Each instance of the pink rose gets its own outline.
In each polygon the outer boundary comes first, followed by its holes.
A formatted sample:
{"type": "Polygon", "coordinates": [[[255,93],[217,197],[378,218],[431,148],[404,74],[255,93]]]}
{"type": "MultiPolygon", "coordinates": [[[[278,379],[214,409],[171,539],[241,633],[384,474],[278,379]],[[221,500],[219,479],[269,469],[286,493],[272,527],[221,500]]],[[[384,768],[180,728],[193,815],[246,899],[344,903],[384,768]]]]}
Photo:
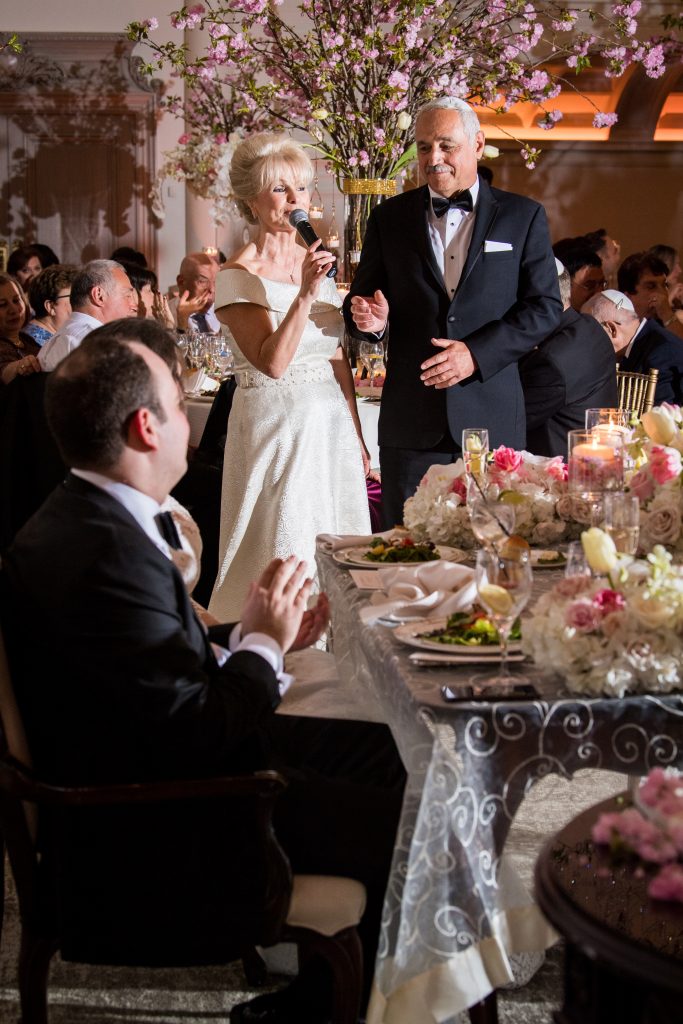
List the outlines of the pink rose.
{"type": "Polygon", "coordinates": [[[190,135],[184,132],[178,139],[178,145],[186,145],[190,140],[190,135]]]}
{"type": "Polygon", "coordinates": [[[601,615],[599,609],[590,601],[584,599],[580,599],[572,603],[565,611],[565,622],[567,626],[583,633],[588,633],[596,631],[599,627],[601,615]]]}
{"type": "Polygon", "coordinates": [[[593,602],[601,611],[603,615],[607,615],[613,612],[624,610],[626,602],[622,594],[611,589],[605,588],[594,595],[593,602]]]}
{"type": "Polygon", "coordinates": [[[518,452],[511,448],[502,446],[494,451],[493,456],[494,465],[507,472],[514,472],[522,465],[522,455],[518,452]]]}
{"type": "Polygon", "coordinates": [[[450,488],[451,493],[455,494],[460,500],[462,504],[465,504],[467,499],[467,486],[463,477],[456,477],[453,481],[450,488]]]}
{"type": "Polygon", "coordinates": [[[565,482],[568,478],[568,466],[563,460],[561,456],[558,456],[554,458],[547,464],[546,469],[547,474],[553,479],[559,482],[565,482]]]}
{"type": "Polygon", "coordinates": [[[682,469],[681,456],[678,451],[664,446],[654,445],[650,449],[649,462],[651,474],[657,484],[662,485],[680,475],[682,469]]]}
{"type": "Polygon", "coordinates": [[[642,502],[650,500],[654,494],[654,482],[646,466],[635,473],[631,479],[629,486],[630,491],[642,502]]]}
{"type": "Polygon", "coordinates": [[[683,866],[676,863],[665,865],[652,880],[648,888],[648,894],[651,898],[665,900],[674,900],[683,903],[683,866]]]}

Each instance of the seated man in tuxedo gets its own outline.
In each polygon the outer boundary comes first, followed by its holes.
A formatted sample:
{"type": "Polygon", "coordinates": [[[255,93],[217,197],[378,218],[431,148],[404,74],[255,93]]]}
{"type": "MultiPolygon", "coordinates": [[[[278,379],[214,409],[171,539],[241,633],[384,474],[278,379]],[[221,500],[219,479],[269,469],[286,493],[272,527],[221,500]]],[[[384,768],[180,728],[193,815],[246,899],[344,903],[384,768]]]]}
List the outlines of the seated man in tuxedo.
{"type": "Polygon", "coordinates": [[[618,270],[618,289],[629,297],[638,316],[654,320],[670,332],[683,339],[683,323],[678,318],[671,304],[668,285],[668,268],[665,262],[650,252],[640,252],[627,256],[618,270]]]}
{"type": "Polygon", "coordinates": [[[603,290],[607,285],[600,257],[580,238],[563,240],[552,246],[555,257],[564,265],[570,276],[571,285],[570,292],[570,306],[578,312],[586,301],[596,293],[603,290]]]}
{"type": "MultiPolygon", "coordinates": [[[[283,650],[316,639],[323,624],[303,613],[311,586],[298,559],[275,560],[251,589],[240,624],[204,629],[195,616],[181,578],[170,559],[171,532],[158,507],[185,470],[189,430],[181,391],[166,362],[146,345],[101,332],[68,356],[48,379],[46,414],[70,473],[19,533],[3,564],[8,646],[19,703],[39,773],[54,782],[82,783],[168,779],[279,768],[291,782],[276,811],[276,830],[295,871],[353,876],[367,885],[368,903],[360,928],[370,981],[383,899],[400,807],[403,773],[387,729],[377,724],[274,717],[283,683],[283,650]]],[[[114,859],[106,886],[88,870],[93,848],[99,871],[112,837],[94,808],[68,822],[68,876],[77,894],[63,913],[75,915],[81,936],[93,904],[106,919],[124,947],[131,940],[125,906],[143,898],[158,914],[156,945],[165,946],[165,917],[191,921],[203,950],[212,939],[222,949],[221,906],[230,898],[220,872],[220,845],[235,843],[234,822],[223,821],[218,805],[188,806],[181,809],[191,823],[189,847],[177,844],[177,808],[147,808],[130,841],[135,863],[148,864],[136,887],[122,889],[114,859]]],[[[312,970],[292,988],[235,1009],[233,1020],[316,1024],[325,1018],[330,989],[323,972],[312,970]]],[[[131,828],[127,812],[122,812],[119,831],[131,828]]]]}
{"type": "Polygon", "coordinates": [[[616,407],[618,399],[613,347],[604,331],[592,317],[576,312],[570,305],[571,281],[569,273],[564,267],[558,278],[564,309],[559,327],[535,349],[521,360],[519,366],[525,401],[527,424],[526,449],[537,455],[567,457],[567,431],[574,429],[584,429],[586,408],[616,407]]]}
{"type": "Polygon", "coordinates": [[[178,287],[178,299],[172,299],[169,305],[179,332],[196,331],[203,333],[220,333],[220,324],[214,312],[215,284],[219,267],[216,260],[204,252],[194,252],[186,255],[183,259],[176,279],[178,287]]]}
{"type": "Polygon", "coordinates": [[[607,290],[589,300],[581,311],[593,316],[605,330],[610,338],[621,370],[631,372],[646,373],[651,369],[658,369],[659,373],[655,395],[655,405],[667,402],[681,405],[683,401],[683,346],[680,339],[664,328],[654,319],[641,318],[627,294],[614,290],[607,290]]]}

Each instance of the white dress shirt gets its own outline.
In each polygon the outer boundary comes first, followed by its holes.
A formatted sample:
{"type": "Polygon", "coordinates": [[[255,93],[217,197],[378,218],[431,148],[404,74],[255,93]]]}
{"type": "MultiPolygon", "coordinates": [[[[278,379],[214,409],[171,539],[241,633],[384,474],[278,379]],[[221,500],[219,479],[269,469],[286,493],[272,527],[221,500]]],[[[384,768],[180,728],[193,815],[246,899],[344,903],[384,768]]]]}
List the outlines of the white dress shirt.
{"type": "Polygon", "coordinates": [[[442,274],[449,298],[453,299],[465,264],[473,232],[479,189],[479,179],[477,175],[473,185],[469,188],[472,198],[473,208],[471,212],[452,207],[440,217],[436,217],[431,202],[431,198],[441,198],[429,188],[430,199],[427,218],[429,235],[436,262],[442,274]]]}
{"type": "MultiPolygon", "coordinates": [[[[71,473],[104,491],[123,505],[156,547],[172,561],[170,548],[162,537],[155,519],[161,508],[155,499],[128,485],[114,480],[96,472],[74,469],[71,473]]],[[[241,637],[241,626],[238,622],[230,633],[229,651],[215,643],[211,643],[219,665],[225,664],[231,654],[244,650],[260,655],[269,663],[277,675],[281,696],[291,684],[292,677],[285,674],[283,670],[284,662],[282,649],[272,637],[258,632],[253,632],[241,637]]]]}
{"type": "Polygon", "coordinates": [[[88,314],[74,311],[61,329],[54,334],[42,347],[37,357],[43,372],[51,372],[72,351],[77,348],[85,337],[94,330],[102,326],[102,322],[88,314]]]}

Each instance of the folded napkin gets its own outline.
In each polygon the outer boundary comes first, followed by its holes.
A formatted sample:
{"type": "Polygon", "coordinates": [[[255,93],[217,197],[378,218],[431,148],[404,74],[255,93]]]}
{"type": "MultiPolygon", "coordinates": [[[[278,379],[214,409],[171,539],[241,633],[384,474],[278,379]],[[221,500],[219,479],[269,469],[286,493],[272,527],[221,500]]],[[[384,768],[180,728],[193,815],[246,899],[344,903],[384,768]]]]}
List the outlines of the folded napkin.
{"type": "Polygon", "coordinates": [[[386,540],[390,540],[396,536],[406,536],[407,532],[395,528],[382,532],[365,535],[351,535],[319,534],[316,539],[324,551],[328,552],[332,552],[347,548],[358,547],[366,545],[369,546],[371,541],[375,538],[381,538],[386,540]]]}
{"type": "Polygon", "coordinates": [[[393,566],[377,570],[385,593],[377,592],[372,595],[371,604],[360,610],[360,619],[367,624],[391,614],[394,619],[409,621],[424,618],[446,617],[457,612],[470,611],[477,595],[474,569],[459,564],[440,560],[412,566],[393,566]]]}

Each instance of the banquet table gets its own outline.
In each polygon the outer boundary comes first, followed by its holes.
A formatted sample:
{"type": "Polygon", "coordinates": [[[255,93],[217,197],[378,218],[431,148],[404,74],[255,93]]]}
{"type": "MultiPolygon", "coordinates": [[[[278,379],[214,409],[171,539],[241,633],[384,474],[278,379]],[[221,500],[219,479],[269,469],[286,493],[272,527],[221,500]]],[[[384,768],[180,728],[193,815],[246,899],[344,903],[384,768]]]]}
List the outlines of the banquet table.
{"type": "MultiPolygon", "coordinates": [[[[369,598],[330,554],[319,548],[317,557],[322,587],[328,592],[332,609],[332,641],[341,682],[366,715],[389,723],[407,771],[408,779],[384,911],[368,1024],[396,1024],[452,1021],[458,1013],[484,999],[493,989],[533,972],[544,949],[557,938],[504,856],[505,840],[523,797],[538,780],[553,772],[568,778],[578,769],[602,769],[640,775],[655,765],[683,765],[683,699],[679,696],[640,696],[621,699],[586,698],[567,694],[558,678],[533,665],[522,668],[537,690],[538,698],[512,701],[466,700],[444,704],[440,691],[445,684],[457,691],[476,670],[471,667],[419,669],[409,661],[410,649],[397,641],[390,626],[362,624],[357,613],[369,598]]],[[[556,570],[535,572],[535,597],[560,576],[556,570]]],[[[549,832],[554,822],[549,808],[549,832]]]]}
{"type": "MultiPolygon", "coordinates": [[[[372,469],[379,468],[378,425],[380,402],[361,397],[357,404],[363,435],[370,454],[372,469]]],[[[190,436],[189,443],[193,448],[199,445],[213,401],[211,396],[198,396],[194,397],[186,396],[186,410],[190,426],[190,436]]]]}

